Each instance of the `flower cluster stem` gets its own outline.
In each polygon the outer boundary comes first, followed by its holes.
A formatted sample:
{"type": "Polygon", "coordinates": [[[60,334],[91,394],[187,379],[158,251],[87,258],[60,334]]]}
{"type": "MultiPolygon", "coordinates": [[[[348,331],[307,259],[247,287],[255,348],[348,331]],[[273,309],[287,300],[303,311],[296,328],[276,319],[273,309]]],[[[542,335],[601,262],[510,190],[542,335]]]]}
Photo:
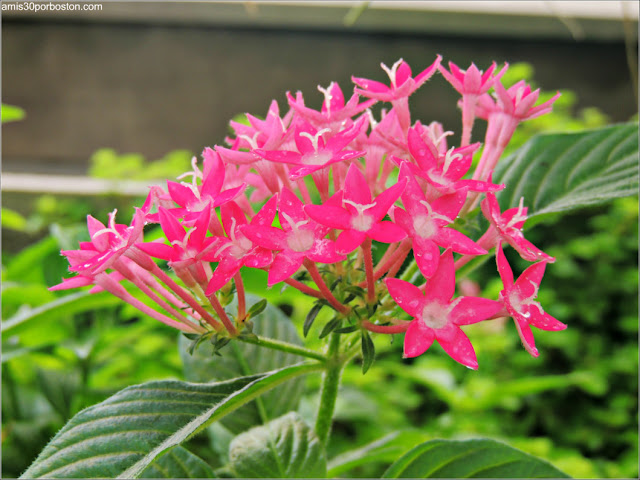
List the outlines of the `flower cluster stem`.
{"type": "Polygon", "coordinates": [[[326,284],[316,266],[312,261],[305,258],[304,265],[326,300],[338,311],[343,314],[347,314],[350,310],[349,308],[338,301],[332,293],[326,284]]]}
{"type": "Polygon", "coordinates": [[[345,364],[339,360],[340,334],[332,333],[330,339],[328,355],[328,361],[323,378],[319,409],[317,415],[315,428],[316,434],[322,445],[326,446],[331,429],[342,369],[345,364]]]}
{"type": "Polygon", "coordinates": [[[367,301],[371,304],[375,303],[376,296],[375,293],[375,280],[373,267],[372,248],[372,240],[369,238],[367,238],[362,245],[363,257],[365,267],[367,286],[367,301]]]}
{"type": "Polygon", "coordinates": [[[301,346],[265,337],[255,336],[247,336],[241,335],[235,338],[245,343],[253,344],[258,346],[293,354],[305,357],[323,362],[327,362],[327,357],[321,353],[301,346]]]}

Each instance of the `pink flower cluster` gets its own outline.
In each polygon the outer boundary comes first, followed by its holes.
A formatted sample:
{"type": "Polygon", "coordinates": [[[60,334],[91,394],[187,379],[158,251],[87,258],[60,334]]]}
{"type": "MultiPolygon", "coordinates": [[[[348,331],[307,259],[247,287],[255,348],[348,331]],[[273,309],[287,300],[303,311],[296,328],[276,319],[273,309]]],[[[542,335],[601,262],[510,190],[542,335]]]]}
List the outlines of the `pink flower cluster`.
{"type": "Polygon", "coordinates": [[[88,215],[89,242],[81,242],[79,250],[63,251],[76,275],[51,288],[56,290],[93,285],[92,291],[107,290],[152,317],[183,332],[233,337],[241,333],[248,315],[242,278],[244,267],[267,270],[269,287],[281,282],[328,303],[342,320],[376,333],[405,333],[404,353],[407,358],[423,354],[435,340],[456,361],[471,368],[478,368],[473,346],[460,327],[503,316],[512,316],[526,350],[538,356],[530,326],[546,330],[560,330],[566,326],[547,314],[535,299],[547,263],[555,261],[524,238],[522,228],[528,214],[524,205],[501,212],[495,194],[505,186],[492,183],[491,174],[519,122],[549,111],[555,98],[535,107],[538,94],[522,81],[506,90],[499,80],[507,66],[497,73],[495,63],[483,73],[472,64],[465,72],[451,62],[446,70],[439,55],[433,64],[415,76],[408,64],[401,59],[390,68],[382,63],[390,84],[354,77],[355,89],[348,101],[336,82],[318,90],[325,96],[319,111],[306,106],[302,93],[287,94],[288,110],[283,116],[275,99],[263,119],[247,114],[246,123],[230,122],[235,135],[226,139],[227,145],[204,149],[202,167],[194,157],[191,171],[162,187],[153,186],[143,206],[137,209],[130,225],[116,224],[114,210],[107,225],[88,215]],[[426,125],[412,119],[408,98],[438,71],[461,93],[462,137],[460,146],[447,146],[448,132],[437,122],[426,125]],[[505,287],[497,300],[468,296],[455,297],[456,271],[472,258],[496,251],[498,271],[505,287]],[[489,222],[488,230],[476,242],[456,229],[456,218],[470,214],[482,194],[481,211],[489,222]],[[534,263],[515,281],[502,249],[509,244],[526,260],[534,263]],[[411,251],[425,282],[421,286],[396,278],[411,251]],[[469,143],[476,116],[488,122],[482,154],[473,170],[473,157],[482,143],[469,143]],[[143,226],[150,223],[159,224],[165,236],[161,241],[144,241],[143,226]],[[237,316],[226,311],[224,305],[234,286],[238,301],[237,316]],[[377,102],[390,102],[377,121],[370,109],[377,102]],[[122,285],[125,279],[143,294],[144,301],[122,285]],[[372,249],[386,249],[375,266],[372,249]],[[156,259],[166,261],[175,276],[158,266],[156,259]],[[392,318],[404,312],[413,319],[392,318]],[[358,287],[362,295],[346,295],[358,287]],[[493,87],[495,98],[486,93],[493,87]]]}

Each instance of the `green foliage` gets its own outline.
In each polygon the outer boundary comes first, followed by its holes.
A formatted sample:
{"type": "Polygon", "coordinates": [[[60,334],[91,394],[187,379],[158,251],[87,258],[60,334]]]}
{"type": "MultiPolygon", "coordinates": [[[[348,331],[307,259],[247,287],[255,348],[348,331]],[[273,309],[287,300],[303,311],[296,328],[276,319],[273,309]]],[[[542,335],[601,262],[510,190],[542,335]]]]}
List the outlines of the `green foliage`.
{"type": "Polygon", "coordinates": [[[385,473],[383,478],[568,478],[565,474],[548,463],[502,443],[491,440],[475,440],[459,441],[435,440],[424,443],[408,452],[392,465],[385,473]]]}
{"type": "Polygon", "coordinates": [[[324,448],[311,428],[296,413],[289,413],[262,426],[256,427],[235,437],[229,446],[230,469],[235,473],[237,478],[326,478],[327,469],[324,448]]]}
{"type": "MultiPolygon", "coordinates": [[[[199,382],[221,381],[247,375],[262,373],[301,362],[301,357],[291,354],[260,347],[249,343],[234,342],[223,349],[220,356],[214,356],[212,345],[204,341],[192,355],[187,354],[186,347],[190,341],[180,334],[179,346],[184,368],[185,378],[190,381],[199,382]]],[[[278,417],[285,413],[296,409],[304,386],[302,379],[296,378],[260,398],[258,402],[249,404],[223,420],[223,425],[235,434],[269,419],[278,417]]],[[[279,310],[271,305],[266,305],[265,310],[253,318],[254,327],[253,332],[260,336],[284,341],[297,345],[302,345],[302,341],[290,320],[279,310]]],[[[259,299],[248,295],[248,303],[254,303],[259,299]]]]}
{"type": "Polygon", "coordinates": [[[177,381],[158,381],[126,388],[103,402],[83,410],[71,419],[53,439],[24,474],[22,478],[109,477],[137,478],[164,453],[179,445],[214,421],[233,411],[264,392],[289,379],[318,368],[312,365],[298,365],[263,374],[237,378],[224,382],[205,384],[193,384],[177,381]]]}
{"type": "Polygon", "coordinates": [[[143,155],[136,153],[119,154],[111,149],[99,149],[90,158],[89,174],[93,177],[118,180],[122,179],[137,180],[151,180],[173,178],[181,173],[191,169],[192,153],[186,150],[177,150],[167,153],[164,157],[150,162],[146,161],[143,155]]]}
{"type": "Polygon", "coordinates": [[[538,135],[530,140],[517,152],[499,163],[493,178],[495,182],[505,184],[506,188],[499,193],[498,197],[503,208],[516,207],[523,196],[528,210],[529,222],[536,222],[536,217],[548,214],[568,211],[604,203],[612,199],[636,194],[638,187],[638,124],[626,124],[577,133],[538,135]]]}
{"type": "Polygon", "coordinates": [[[5,104],[1,104],[1,124],[22,120],[26,115],[25,111],[19,107],[5,104]]]}

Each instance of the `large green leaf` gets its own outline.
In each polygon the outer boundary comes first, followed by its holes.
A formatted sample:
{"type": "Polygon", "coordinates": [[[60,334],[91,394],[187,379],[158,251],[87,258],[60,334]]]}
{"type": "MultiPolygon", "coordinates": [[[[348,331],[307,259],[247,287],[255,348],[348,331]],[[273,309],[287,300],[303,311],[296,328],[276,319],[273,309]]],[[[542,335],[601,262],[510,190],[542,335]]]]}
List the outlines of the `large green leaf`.
{"type": "Polygon", "coordinates": [[[638,193],[638,124],[621,124],[577,133],[545,134],[535,136],[516,152],[499,163],[493,175],[494,183],[504,183],[507,187],[497,195],[502,208],[517,207],[521,196],[528,207],[530,218],[537,217],[534,223],[545,215],[569,211],[589,206],[601,204],[618,197],[634,195],[638,193]]]}
{"type": "Polygon", "coordinates": [[[49,478],[72,477],[137,478],[161,455],[184,442],[213,422],[286,380],[321,368],[319,364],[302,364],[266,373],[217,383],[196,384],[170,380],[151,382],[126,388],[108,399],[78,413],[60,430],[21,478],[45,477],[49,478]]]}
{"type": "MultiPolygon", "coordinates": [[[[183,361],[185,377],[190,381],[203,382],[224,380],[241,376],[265,372],[297,363],[303,359],[299,356],[246,343],[235,342],[226,346],[220,351],[221,356],[214,355],[211,342],[203,342],[191,356],[186,350],[190,342],[181,334],[180,345],[180,353],[183,361]]],[[[251,319],[254,325],[253,332],[262,337],[275,339],[302,346],[302,341],[290,319],[279,310],[268,304],[264,311],[251,319]]],[[[268,418],[276,418],[296,408],[302,395],[304,384],[303,379],[297,378],[268,393],[259,399],[268,418]]],[[[223,425],[235,434],[262,422],[259,407],[254,401],[223,420],[223,425]]],[[[248,294],[247,298],[248,306],[257,303],[259,298],[248,294]]],[[[235,305],[228,309],[235,311],[235,305]]]]}
{"type": "Polygon", "coordinates": [[[425,441],[429,436],[425,433],[417,431],[406,430],[393,432],[373,442],[351,451],[345,452],[331,459],[329,465],[328,477],[332,478],[336,477],[352,469],[365,464],[384,462],[391,463],[396,459],[418,444],[425,441]]]}
{"type": "Polygon", "coordinates": [[[140,476],[142,478],[215,478],[215,474],[212,468],[206,462],[196,455],[182,447],[176,447],[163,455],[145,469],[140,476]]]}
{"type": "Polygon", "coordinates": [[[230,466],[238,478],[325,478],[327,473],[326,459],[324,448],[311,428],[294,411],[286,415],[270,422],[263,426],[256,427],[235,437],[231,443],[229,452],[230,466]]]}
{"type": "Polygon", "coordinates": [[[384,474],[382,478],[569,478],[566,474],[557,469],[547,462],[497,441],[485,439],[463,441],[435,440],[426,442],[416,447],[404,455],[392,465],[384,474]]]}
{"type": "Polygon", "coordinates": [[[81,291],[65,296],[53,301],[32,309],[25,309],[20,311],[10,318],[2,322],[1,331],[3,335],[19,335],[24,333],[33,328],[40,329],[46,328],[47,322],[57,322],[60,317],[66,317],[79,312],[117,305],[121,303],[121,300],[107,292],[100,292],[95,294],[91,294],[87,291],[81,291]]]}

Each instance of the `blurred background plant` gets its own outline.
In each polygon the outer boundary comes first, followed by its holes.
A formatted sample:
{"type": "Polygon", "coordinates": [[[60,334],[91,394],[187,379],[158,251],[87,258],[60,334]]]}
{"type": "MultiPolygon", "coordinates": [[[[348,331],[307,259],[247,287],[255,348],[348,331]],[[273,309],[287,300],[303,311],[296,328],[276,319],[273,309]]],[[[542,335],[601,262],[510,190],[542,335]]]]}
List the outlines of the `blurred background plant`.
{"type": "MultiPolygon", "coordinates": [[[[526,233],[529,239],[559,260],[548,269],[540,295],[549,312],[570,326],[561,336],[536,332],[544,353],[534,360],[521,348],[515,331],[500,320],[470,327],[482,369],[477,372],[451,368],[443,352],[436,349],[418,359],[399,361],[402,342],[379,337],[376,342],[377,361],[364,377],[359,365],[349,365],[345,372],[332,441],[329,446],[330,476],[376,477],[399,455],[426,439],[484,436],[500,439],[548,460],[572,476],[585,478],[638,476],[638,319],[638,199],[626,198],[540,225],[526,233]]],[[[2,467],[4,478],[19,476],[51,437],[73,414],[127,386],[152,379],[192,377],[195,373],[189,360],[184,367],[176,342],[175,332],[127,307],[109,295],[68,294],[46,290],[68,273],[59,249],[70,249],[86,235],[84,225],[86,212],[105,220],[107,212],[118,206],[120,221],[127,222],[135,199],[115,196],[83,199],[45,195],[36,200],[28,216],[3,208],[1,228],[21,231],[28,245],[18,251],[2,251],[2,467]]],[[[174,151],[157,161],[147,162],[142,155],[103,149],[92,155],[89,174],[97,178],[150,180],[174,177],[188,169],[192,152],[174,151]]],[[[551,114],[526,123],[516,133],[510,147],[517,148],[535,133],[586,129],[607,124],[608,118],[595,108],[574,112],[576,96],[565,90],[551,114]]],[[[263,272],[253,272],[245,287],[280,308],[300,330],[312,302],[286,290],[262,290],[263,272]]],[[[210,438],[197,437],[189,447],[215,467],[223,465],[230,433],[226,426],[214,424],[210,438]]],[[[501,285],[494,278],[492,261],[472,271],[468,288],[480,288],[486,296],[496,297],[501,285]]],[[[298,412],[311,420],[319,378],[310,376],[298,412]]],[[[506,78],[532,78],[534,72],[529,64],[512,64],[506,78]]],[[[508,258],[515,267],[525,268],[515,257],[508,258]]],[[[555,93],[544,92],[541,101],[555,93]]]]}

